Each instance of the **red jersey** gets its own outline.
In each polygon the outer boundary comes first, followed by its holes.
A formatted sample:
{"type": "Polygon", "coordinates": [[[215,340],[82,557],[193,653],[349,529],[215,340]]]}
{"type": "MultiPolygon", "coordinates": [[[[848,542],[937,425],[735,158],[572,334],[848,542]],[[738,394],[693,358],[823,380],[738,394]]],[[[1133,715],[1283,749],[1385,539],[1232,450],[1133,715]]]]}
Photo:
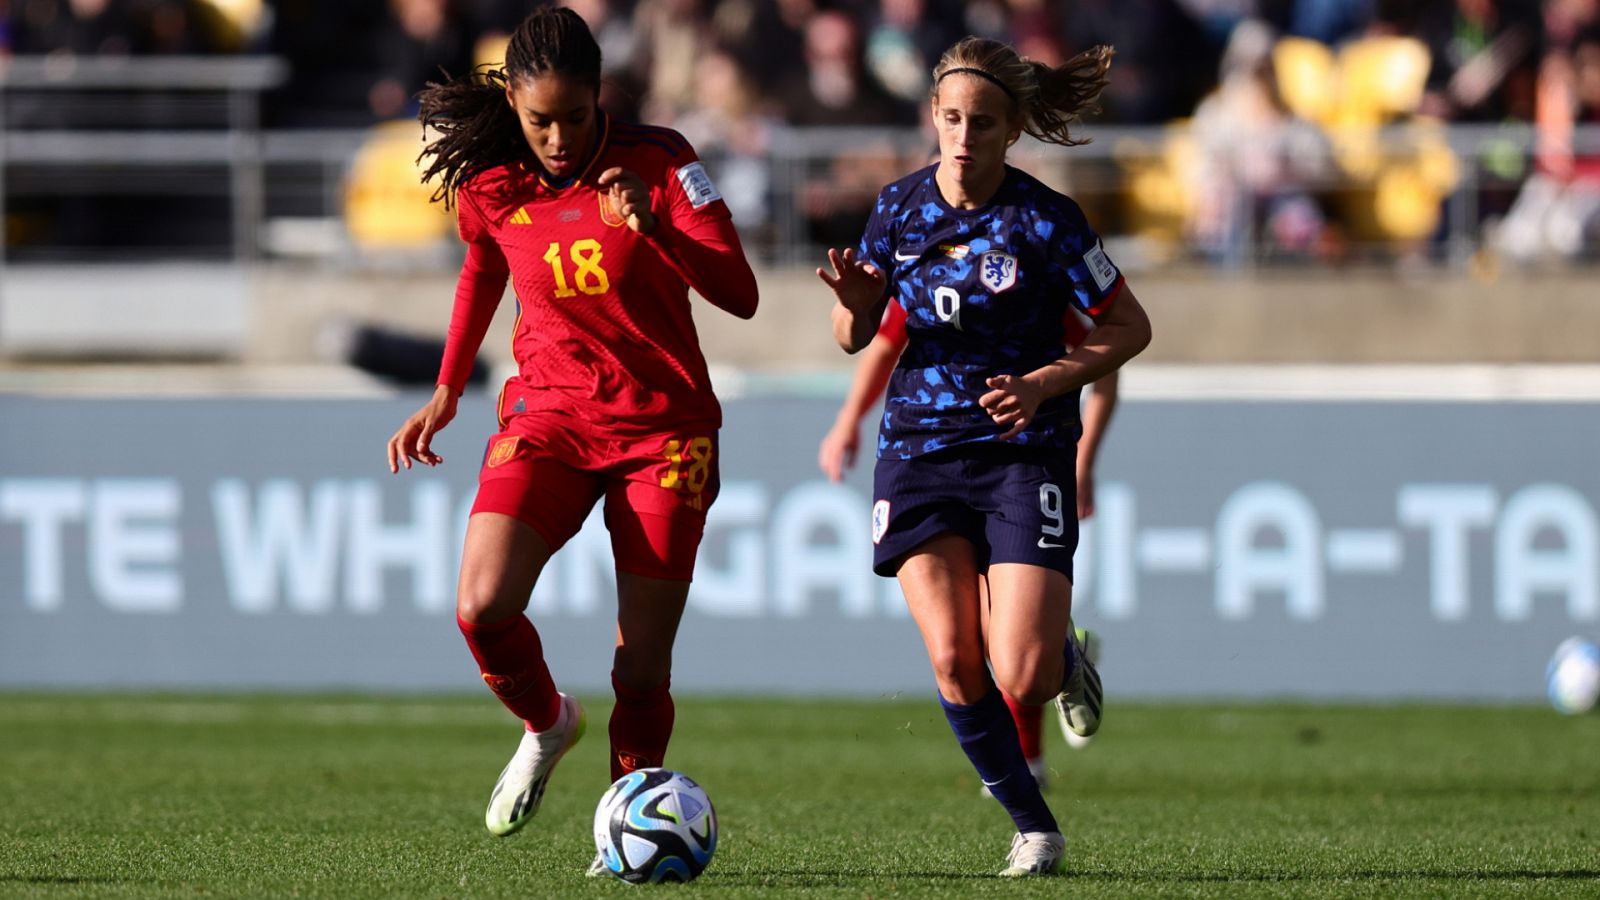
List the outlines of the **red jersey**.
{"type": "Polygon", "coordinates": [[[458,228],[469,249],[460,277],[439,382],[461,390],[509,275],[519,305],[512,350],[520,371],[506,383],[497,406],[501,420],[514,413],[559,410],[611,431],[656,431],[691,426],[720,427],[721,417],[692,318],[687,290],[691,286],[713,304],[746,319],[755,313],[757,286],[725,205],[688,142],[671,129],[615,123],[603,115],[598,122],[597,148],[586,168],[566,186],[553,185],[532,160],[495,167],[473,175],[457,192],[458,228]],[[656,227],[642,236],[627,226],[596,179],[613,166],[633,171],[649,186],[656,227]]]}

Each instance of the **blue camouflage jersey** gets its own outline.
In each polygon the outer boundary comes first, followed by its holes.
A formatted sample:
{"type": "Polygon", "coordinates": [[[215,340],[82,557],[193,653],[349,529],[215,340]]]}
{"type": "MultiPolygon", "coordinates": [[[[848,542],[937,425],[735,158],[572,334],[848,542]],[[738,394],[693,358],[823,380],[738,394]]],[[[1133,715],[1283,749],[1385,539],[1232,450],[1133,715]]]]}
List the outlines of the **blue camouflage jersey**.
{"type": "MultiPolygon", "coordinates": [[[[862,239],[860,256],[888,274],[888,290],[905,309],[908,343],[890,380],[876,456],[904,460],[961,443],[996,440],[1004,432],[979,405],[988,378],[1002,373],[1021,376],[1066,355],[1065,318],[1080,313],[1096,317],[1120,291],[1123,281],[1076,202],[1009,165],[1001,186],[988,204],[968,211],[949,206],[937,188],[934,164],[891,184],[880,193],[862,239]]],[[[1078,390],[1044,401],[1027,429],[1011,441],[1034,447],[1068,447],[1080,435],[1078,390]]]]}

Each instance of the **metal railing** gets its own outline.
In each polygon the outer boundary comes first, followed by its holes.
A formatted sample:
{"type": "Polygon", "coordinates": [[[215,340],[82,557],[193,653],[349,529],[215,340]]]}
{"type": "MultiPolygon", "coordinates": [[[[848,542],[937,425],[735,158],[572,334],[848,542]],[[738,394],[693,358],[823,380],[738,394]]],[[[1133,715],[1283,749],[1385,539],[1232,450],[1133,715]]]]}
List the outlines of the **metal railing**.
{"type": "MultiPolygon", "coordinates": [[[[370,137],[367,131],[263,131],[260,124],[261,95],[286,80],[287,64],[273,58],[14,58],[0,63],[0,219],[10,210],[13,196],[149,194],[205,196],[225,204],[228,239],[206,249],[173,245],[148,251],[152,257],[220,256],[243,264],[274,255],[262,238],[266,223],[284,217],[319,220],[337,228],[343,214],[343,189],[353,158],[370,137]]],[[[931,159],[936,148],[930,134],[915,130],[855,129],[798,130],[772,126],[764,156],[734,160],[722,146],[698,147],[714,175],[735,161],[753,175],[739,189],[759,194],[736,204],[752,255],[771,265],[813,265],[824,243],[853,242],[877,186],[931,159]]],[[[1068,191],[1096,216],[1105,235],[1135,246],[1150,217],[1129,194],[1136,173],[1161,166],[1185,133],[1177,127],[1100,127],[1085,127],[1093,143],[1065,150],[1026,141],[1012,152],[1021,165],[1049,171],[1046,181],[1068,191]]],[[[1451,126],[1435,133],[1454,160],[1453,186],[1441,192],[1442,218],[1425,242],[1437,256],[1460,264],[1483,244],[1484,199],[1495,192],[1498,204],[1519,185],[1505,170],[1531,171],[1536,135],[1529,126],[1451,126]]],[[[1202,252],[1186,244],[1181,222],[1167,222],[1164,249],[1149,259],[1208,260],[1248,266],[1273,257],[1253,200],[1240,191],[1233,253],[1202,252]]],[[[1321,197],[1371,189],[1335,171],[1298,187],[1321,197]]],[[[1416,131],[1397,125],[1374,135],[1379,153],[1415,153],[1416,131]]],[[[1579,154],[1600,155],[1600,125],[1578,130],[1573,146],[1579,154]]],[[[101,250],[60,246],[45,254],[68,260],[93,260],[101,250]]],[[[1193,190],[1182,172],[1166,172],[1176,190],[1193,190]]],[[[331,246],[328,261],[349,265],[349,258],[331,246]]]]}
{"type": "Polygon", "coordinates": [[[19,165],[73,175],[115,168],[147,172],[194,164],[221,166],[226,170],[234,256],[241,261],[256,258],[257,230],[265,209],[260,108],[261,94],[285,82],[288,65],[278,58],[154,58],[55,55],[0,59],[0,217],[7,212],[7,179],[19,165]],[[151,118],[165,125],[179,124],[183,130],[149,130],[151,118]]]}

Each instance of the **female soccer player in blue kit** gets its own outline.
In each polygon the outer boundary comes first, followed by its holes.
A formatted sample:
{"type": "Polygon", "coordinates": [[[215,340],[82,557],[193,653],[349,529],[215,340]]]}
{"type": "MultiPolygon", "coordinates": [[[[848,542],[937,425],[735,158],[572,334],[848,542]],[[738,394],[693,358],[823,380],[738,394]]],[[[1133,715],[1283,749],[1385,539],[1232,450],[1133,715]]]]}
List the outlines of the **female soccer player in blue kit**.
{"type": "MultiPolygon", "coordinates": [[[[819,467],[834,483],[842,480],[845,470],[853,467],[860,447],[860,421],[880,399],[907,343],[906,312],[891,298],[875,338],[860,352],[850,387],[833,424],[820,443],[818,455],[819,467]]],[[[1082,433],[1077,445],[1076,491],[1077,519],[1081,522],[1094,514],[1095,462],[1118,400],[1119,371],[1114,371],[1089,385],[1083,408],[1082,433]]],[[[1029,770],[1042,789],[1049,789],[1049,768],[1043,752],[1042,707],[1023,704],[1007,694],[1003,697],[1011,712],[1029,770]]],[[[1078,734],[1058,697],[1057,711],[1064,738],[1071,747],[1086,747],[1093,737],[1078,734]]],[[[1087,334],[1090,326],[1074,315],[1065,321],[1067,348],[1077,345],[1087,334]]],[[[1082,641],[1089,664],[1097,664],[1098,637],[1085,629],[1075,628],[1070,639],[1082,641]]],[[[988,612],[987,599],[980,595],[983,611],[988,612]]],[[[990,797],[987,786],[981,792],[990,797]]]]}
{"type": "Polygon", "coordinates": [[[1002,876],[1053,873],[1065,854],[1065,840],[1027,767],[1002,692],[1035,705],[1066,694],[1078,730],[1091,733],[1098,724],[1098,680],[1068,636],[1072,558],[1077,539],[1073,451],[1079,432],[1079,391],[1137,354],[1150,342],[1149,320],[1075,203],[1004,162],[1007,149],[1025,131],[1042,140],[1070,146],[1069,126],[1092,105],[1104,85],[1112,51],[1097,47],[1055,68],[1024,59],[1002,42],[970,37],[949,48],[935,68],[931,104],[940,144],[939,161],[882,189],[858,251],[831,249],[819,276],[834,291],[833,331],[844,350],[856,353],[873,339],[891,294],[906,308],[909,342],[890,384],[874,479],[874,568],[879,575],[896,575],[924,640],[947,719],[983,782],[1010,814],[1017,828],[1002,876]],[[1068,353],[1065,335],[1072,306],[1091,317],[1096,327],[1068,353]],[[991,601],[987,633],[981,625],[979,578],[987,577],[991,601]]]}

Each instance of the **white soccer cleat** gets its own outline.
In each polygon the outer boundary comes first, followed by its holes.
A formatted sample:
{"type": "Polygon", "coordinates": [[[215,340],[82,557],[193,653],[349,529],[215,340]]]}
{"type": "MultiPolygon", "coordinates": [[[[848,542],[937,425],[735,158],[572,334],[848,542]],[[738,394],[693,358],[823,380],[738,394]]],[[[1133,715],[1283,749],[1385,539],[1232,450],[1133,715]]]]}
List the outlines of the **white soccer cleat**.
{"type": "Polygon", "coordinates": [[[1007,858],[1008,867],[999,873],[1001,877],[1017,877],[1052,874],[1058,870],[1065,856],[1065,841],[1061,832],[1019,832],[1013,839],[1007,858]]]}
{"type": "Polygon", "coordinates": [[[1092,633],[1073,627],[1069,625],[1069,639],[1073,641],[1077,664],[1070,675],[1064,680],[1061,691],[1054,701],[1062,731],[1071,745],[1073,737],[1088,738],[1095,734],[1101,724],[1103,705],[1103,690],[1094,659],[1098,654],[1098,640],[1092,633]]]}
{"type": "Polygon", "coordinates": [[[585,873],[586,877],[593,878],[602,877],[610,874],[608,869],[605,864],[603,855],[598,852],[594,859],[589,865],[585,873]]]}
{"type": "Polygon", "coordinates": [[[497,836],[506,836],[518,830],[530,820],[537,811],[554,768],[564,754],[582,738],[586,728],[586,718],[576,698],[560,693],[561,711],[554,725],[541,732],[525,732],[516,752],[501,774],[492,792],[485,818],[487,828],[497,836]]]}
{"type": "MultiPolygon", "coordinates": [[[[1100,653],[1101,641],[1097,633],[1086,629],[1078,628],[1074,630],[1083,648],[1085,657],[1092,663],[1097,666],[1100,660],[1100,653]]],[[[1082,749],[1087,747],[1094,741],[1093,737],[1080,736],[1071,730],[1067,725],[1065,720],[1058,716],[1065,742],[1069,748],[1082,749]]]]}
{"type": "MultiPolygon", "coordinates": [[[[1033,759],[1027,760],[1028,769],[1033,776],[1041,791],[1047,790],[1049,786],[1049,769],[1046,761],[1043,756],[1033,759]]],[[[980,786],[980,795],[985,798],[992,798],[993,794],[987,784],[980,786]]]]}

